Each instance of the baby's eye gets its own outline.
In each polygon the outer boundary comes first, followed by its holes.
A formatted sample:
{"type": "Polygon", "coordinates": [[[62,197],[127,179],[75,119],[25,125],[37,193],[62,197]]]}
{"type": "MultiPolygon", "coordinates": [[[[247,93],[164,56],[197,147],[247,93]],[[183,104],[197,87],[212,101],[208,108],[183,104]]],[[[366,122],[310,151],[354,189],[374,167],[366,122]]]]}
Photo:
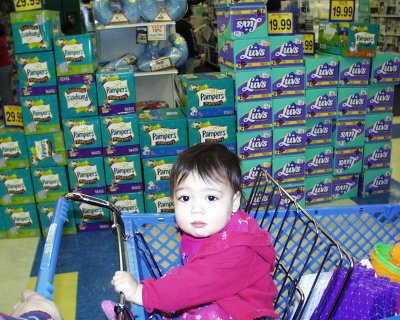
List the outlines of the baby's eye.
{"type": "Polygon", "coordinates": [[[211,196],[207,196],[207,200],[210,201],[216,201],[217,199],[217,197],[215,196],[209,195],[211,196]]]}
{"type": "Polygon", "coordinates": [[[177,199],[180,201],[185,202],[189,201],[189,196],[181,196],[177,199]]]}

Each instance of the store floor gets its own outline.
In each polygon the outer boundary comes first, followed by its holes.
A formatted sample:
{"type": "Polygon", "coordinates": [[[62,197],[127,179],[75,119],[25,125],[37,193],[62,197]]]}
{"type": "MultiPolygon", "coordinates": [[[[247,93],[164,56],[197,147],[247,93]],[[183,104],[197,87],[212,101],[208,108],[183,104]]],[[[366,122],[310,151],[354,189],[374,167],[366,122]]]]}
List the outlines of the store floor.
{"type": "MultiPolygon", "coordinates": [[[[118,261],[117,246],[115,238],[109,230],[99,232],[83,233],[71,236],[64,236],[61,243],[55,280],[55,290],[54,299],[59,306],[66,320],[73,320],[104,319],[99,305],[103,299],[118,299],[117,294],[113,290],[110,283],[113,274],[118,268],[118,261]]],[[[27,288],[33,289],[37,274],[44,243],[44,239],[31,238],[27,239],[12,239],[0,240],[0,311],[11,312],[12,308],[22,291],[27,288]]],[[[357,198],[331,202],[327,206],[338,206],[370,204],[400,203],[400,117],[394,117],[392,163],[393,173],[392,190],[390,196],[363,199],[357,198]]]]}

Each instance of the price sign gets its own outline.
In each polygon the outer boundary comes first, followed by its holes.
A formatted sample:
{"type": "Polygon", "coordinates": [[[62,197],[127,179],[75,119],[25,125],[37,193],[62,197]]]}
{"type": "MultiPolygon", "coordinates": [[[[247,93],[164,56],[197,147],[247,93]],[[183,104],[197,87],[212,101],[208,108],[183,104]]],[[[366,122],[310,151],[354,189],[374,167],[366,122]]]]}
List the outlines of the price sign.
{"type": "Polygon", "coordinates": [[[329,19],[331,21],[335,21],[350,22],[354,20],[355,6],[355,1],[353,0],[331,0],[330,2],[329,19]]]}
{"type": "Polygon", "coordinates": [[[311,55],[315,53],[315,34],[313,33],[300,33],[297,35],[301,35],[303,38],[303,53],[309,55],[311,55]]]}
{"type": "Polygon", "coordinates": [[[164,25],[159,25],[155,24],[157,25],[149,25],[148,28],[147,35],[148,41],[166,40],[167,39],[166,32],[166,26],[164,25]]]}
{"type": "Polygon", "coordinates": [[[293,34],[293,13],[291,12],[268,12],[268,33],[271,35],[292,34],[293,34]]]}
{"type": "Polygon", "coordinates": [[[15,11],[22,11],[35,10],[42,9],[43,5],[41,1],[42,0],[13,0],[13,6],[15,11]]]}
{"type": "Polygon", "coordinates": [[[4,105],[3,107],[4,123],[6,127],[22,127],[23,129],[23,123],[22,110],[21,106],[13,105],[4,105]]]}

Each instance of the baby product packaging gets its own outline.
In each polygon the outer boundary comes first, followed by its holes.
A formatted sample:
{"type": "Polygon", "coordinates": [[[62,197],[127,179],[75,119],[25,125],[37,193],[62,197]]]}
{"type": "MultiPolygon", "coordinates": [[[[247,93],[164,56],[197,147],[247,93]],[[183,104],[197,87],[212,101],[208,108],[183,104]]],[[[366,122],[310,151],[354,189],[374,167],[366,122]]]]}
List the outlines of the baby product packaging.
{"type": "Polygon", "coordinates": [[[100,117],[103,148],[103,156],[116,156],[132,154],[138,154],[140,150],[139,146],[139,142],[138,119],[136,114],[128,114],[130,115],[100,117]]]}
{"type": "Polygon", "coordinates": [[[270,45],[269,38],[265,36],[264,38],[243,40],[231,40],[220,37],[218,39],[218,60],[219,64],[236,71],[246,71],[254,69],[269,68],[271,63],[270,58],[270,45]]]}
{"type": "Polygon", "coordinates": [[[273,134],[273,142],[274,146],[273,149],[274,151],[273,156],[283,156],[300,154],[304,154],[306,147],[306,130],[305,125],[304,127],[284,128],[274,129],[273,134]]]}
{"type": "Polygon", "coordinates": [[[59,112],[58,99],[57,95],[44,95],[40,96],[20,97],[23,117],[24,126],[24,130],[26,135],[33,134],[55,132],[60,132],[61,128],[60,123],[60,117],[59,112]]]}
{"type": "Polygon", "coordinates": [[[136,113],[136,97],[134,75],[132,66],[124,65],[126,66],[121,66],[115,69],[111,69],[106,67],[99,68],[96,74],[97,84],[98,105],[100,111],[100,115],[104,116],[121,114],[136,113]]]}
{"type": "Polygon", "coordinates": [[[369,114],[366,116],[365,133],[365,141],[366,143],[382,141],[390,141],[392,137],[393,115],[390,113],[383,113],[381,114],[369,114]]]}
{"type": "Polygon", "coordinates": [[[352,147],[363,146],[364,142],[365,128],[365,117],[360,117],[356,118],[339,118],[335,121],[334,125],[333,136],[334,147],[345,148],[352,147]]]}
{"type": "Polygon", "coordinates": [[[235,114],[234,107],[234,101],[233,80],[228,76],[222,73],[216,72],[205,72],[207,73],[186,74],[180,75],[179,79],[183,88],[181,96],[183,110],[188,118],[200,118],[216,116],[231,115],[235,114]]]}
{"type": "Polygon", "coordinates": [[[338,117],[352,117],[365,116],[366,112],[366,108],[368,96],[367,91],[367,87],[351,87],[347,88],[343,87],[338,87],[338,111],[337,113],[338,117]]]}
{"type": "Polygon", "coordinates": [[[359,86],[364,87],[368,85],[370,76],[371,62],[369,58],[340,57],[339,58],[339,87],[359,86]]]}
{"type": "Polygon", "coordinates": [[[241,6],[233,7],[220,7],[216,8],[217,24],[217,33],[219,37],[222,36],[223,38],[235,40],[242,39],[259,39],[268,35],[267,15],[264,3],[263,5],[240,7],[241,6]]]}
{"type": "Polygon", "coordinates": [[[55,202],[61,197],[69,191],[68,179],[67,175],[67,171],[65,166],[55,166],[57,167],[39,168],[31,168],[31,174],[32,180],[35,196],[36,203],[51,202],[55,202]]]}
{"type": "Polygon", "coordinates": [[[102,143],[100,123],[99,117],[88,117],[80,119],[63,119],[63,125],[65,136],[65,141],[67,153],[67,157],[70,159],[93,157],[99,157],[103,155],[102,150],[103,148],[102,143]]]}
{"type": "Polygon", "coordinates": [[[275,180],[279,183],[284,185],[291,184],[291,185],[296,184],[300,184],[304,183],[305,173],[305,155],[294,155],[296,156],[278,157],[274,157],[272,161],[272,175],[275,180]]]}
{"type": "Polygon", "coordinates": [[[119,209],[122,214],[126,214],[143,213],[145,212],[144,206],[143,193],[141,192],[134,192],[136,193],[116,194],[108,195],[108,201],[112,203],[119,209]]]}
{"type": "Polygon", "coordinates": [[[30,164],[29,154],[28,152],[25,134],[21,129],[4,128],[0,130],[0,170],[16,169],[21,168],[29,168],[30,164]]]}
{"type": "Polygon", "coordinates": [[[391,157],[391,150],[392,150],[390,141],[384,141],[386,142],[366,143],[364,147],[363,170],[375,169],[388,168],[390,167],[391,157]]]}
{"type": "Polygon", "coordinates": [[[333,147],[329,146],[325,146],[323,147],[311,147],[306,149],[305,156],[305,173],[306,177],[308,176],[327,175],[332,174],[333,170],[333,161],[334,157],[333,152],[333,147]]]}
{"type": "Polygon", "coordinates": [[[32,11],[10,12],[10,19],[13,37],[14,47],[15,53],[22,53],[53,50],[52,41],[53,37],[61,34],[60,14],[58,11],[44,10],[36,10],[32,11]]]}
{"type": "Polygon", "coordinates": [[[337,88],[327,88],[325,89],[320,89],[306,90],[306,94],[307,116],[308,119],[315,119],[332,118],[336,117],[337,109],[337,88]]]}
{"type": "Polygon", "coordinates": [[[328,145],[332,145],[333,124],[331,119],[308,119],[306,127],[306,139],[307,147],[316,147],[328,145]]]}
{"type": "Polygon", "coordinates": [[[332,200],[346,199],[354,197],[357,197],[358,193],[359,179],[359,174],[345,174],[343,175],[337,175],[333,177],[333,183],[332,200]]]}
{"type": "Polygon", "coordinates": [[[0,205],[5,206],[17,204],[26,204],[35,203],[35,199],[31,177],[29,173],[26,169],[14,169],[0,172],[0,205]]]}
{"type": "Polygon", "coordinates": [[[160,191],[170,191],[170,185],[169,180],[170,176],[170,172],[174,163],[176,160],[177,156],[167,156],[169,157],[148,158],[142,159],[143,175],[144,177],[145,191],[149,192],[160,191]]]}
{"type": "Polygon", "coordinates": [[[237,132],[246,132],[263,130],[267,130],[272,128],[272,100],[267,100],[265,101],[255,102],[241,103],[237,104],[236,112],[237,114],[237,132]]]}
{"type": "Polygon", "coordinates": [[[306,77],[306,89],[331,88],[337,87],[339,79],[339,63],[338,58],[333,55],[316,54],[312,56],[304,56],[304,60],[306,77]]]}
{"type": "Polygon", "coordinates": [[[400,80],[400,53],[394,53],[386,52],[388,53],[378,52],[376,57],[372,59],[371,76],[371,84],[398,84],[400,80]]]}
{"type": "Polygon", "coordinates": [[[394,85],[369,85],[367,89],[368,96],[367,103],[367,114],[376,113],[381,113],[392,112],[394,104],[394,85]]]}
{"type": "Polygon", "coordinates": [[[146,213],[169,213],[174,212],[174,204],[169,191],[162,191],[160,192],[145,192],[144,195],[145,209],[146,213]]]}
{"type": "MultiPolygon", "coordinates": [[[[109,210],[96,206],[90,204],[82,203],[75,203],[74,201],[73,205],[74,211],[77,230],[79,232],[87,232],[105,230],[110,228],[111,222],[111,215],[109,210]]],[[[107,195],[96,195],[96,197],[103,200],[107,200],[107,195]]]]}
{"type": "MultiPolygon", "coordinates": [[[[46,203],[37,203],[37,209],[43,237],[47,237],[49,229],[54,212],[56,206],[56,202],[50,202],[46,203]]],[[[73,209],[73,205],[68,206],[67,216],[62,229],[62,235],[66,235],[77,234],[76,225],[73,209]]]]}
{"type": "Polygon", "coordinates": [[[1,212],[0,215],[0,239],[4,239],[7,238],[7,231],[5,223],[5,214],[4,216],[1,212]]]}
{"type": "Polygon", "coordinates": [[[85,74],[95,73],[97,68],[98,62],[96,44],[94,35],[89,33],[84,34],[68,35],[58,36],[54,38],[54,51],[56,66],[56,72],[58,76],[85,74]]]}
{"type": "Polygon", "coordinates": [[[101,157],[90,157],[83,159],[68,159],[68,170],[70,186],[70,191],[75,191],[83,193],[94,196],[102,195],[106,195],[106,182],[104,169],[103,158],[101,157]]]}
{"type": "Polygon", "coordinates": [[[285,36],[274,36],[270,37],[271,64],[272,67],[301,66],[304,65],[303,44],[303,37],[299,35],[289,35],[285,36]]]}
{"type": "Polygon", "coordinates": [[[66,151],[64,140],[64,136],[62,132],[56,133],[47,133],[31,135],[26,136],[28,150],[31,161],[31,167],[45,167],[62,166],[67,164],[67,160],[66,151]]]}
{"type": "Polygon", "coordinates": [[[142,192],[143,190],[142,174],[141,163],[139,154],[133,155],[115,156],[104,158],[104,169],[106,177],[106,190],[107,194],[121,193],[142,192]]]}
{"type": "Polygon", "coordinates": [[[306,206],[311,205],[322,203],[330,202],[332,199],[333,179],[333,175],[323,175],[325,176],[306,177],[305,182],[305,196],[306,206]]]}
{"type": "Polygon", "coordinates": [[[354,174],[358,173],[362,171],[363,153],[363,147],[350,147],[346,148],[335,148],[333,175],[354,174]]]}
{"type": "Polygon", "coordinates": [[[36,204],[26,204],[22,205],[11,205],[13,206],[0,207],[0,214],[4,219],[7,236],[9,238],[16,238],[37,237],[41,236],[40,226],[36,208],[36,204]]]}
{"type": "Polygon", "coordinates": [[[371,170],[364,171],[360,182],[361,186],[360,186],[362,197],[369,197],[375,195],[380,195],[389,194],[391,189],[392,171],[389,167],[385,169],[371,170]]]}
{"type": "Polygon", "coordinates": [[[96,116],[99,114],[97,98],[96,79],[94,74],[88,74],[84,75],[64,76],[57,78],[61,113],[62,118],[76,118],[92,116],[96,116]]]}
{"type": "Polygon", "coordinates": [[[278,128],[302,126],[306,125],[306,107],[305,96],[301,97],[293,97],[285,99],[273,99],[273,122],[274,128],[278,128]]]}
{"type": "Polygon", "coordinates": [[[53,52],[51,51],[44,52],[24,53],[16,54],[16,59],[20,83],[20,93],[21,97],[28,96],[40,96],[52,94],[57,94],[57,85],[53,52]]]}
{"type": "Polygon", "coordinates": [[[297,67],[285,67],[273,69],[272,76],[272,90],[273,98],[301,97],[305,96],[305,68],[299,66],[297,67]]]}
{"type": "Polygon", "coordinates": [[[225,145],[232,152],[236,153],[236,116],[226,116],[222,117],[217,117],[198,119],[188,119],[188,137],[190,146],[194,145],[198,143],[207,142],[217,142],[225,145]]]}
{"type": "Polygon", "coordinates": [[[259,159],[254,159],[242,160],[241,163],[242,174],[241,185],[242,188],[249,188],[253,187],[256,181],[258,173],[261,168],[265,169],[272,176],[272,158],[261,158],[259,159]]]}
{"type": "Polygon", "coordinates": [[[157,109],[153,110],[146,110],[138,112],[139,126],[140,153],[142,158],[155,157],[160,157],[179,154],[188,147],[187,119],[186,118],[180,109],[157,109]]]}
{"type": "MultiPolygon", "coordinates": [[[[272,187],[270,186],[266,186],[264,191],[264,187],[261,188],[257,190],[256,194],[253,195],[252,208],[257,209],[258,209],[258,211],[259,215],[254,218],[261,218],[265,210],[269,209],[273,209],[274,207],[272,196],[272,187]]],[[[245,208],[250,197],[252,190],[252,188],[245,188],[243,189],[242,189],[244,196],[244,201],[242,207],[245,208]]]]}
{"type": "MultiPolygon", "coordinates": [[[[293,200],[297,202],[300,206],[305,207],[305,197],[304,182],[303,184],[295,185],[291,185],[285,186],[285,189],[289,195],[293,198],[293,200]]],[[[279,193],[280,192],[276,192],[275,191],[273,200],[275,208],[278,210],[286,210],[290,207],[291,209],[295,209],[294,203],[287,197],[286,196],[279,193]]]]}
{"type": "Polygon", "coordinates": [[[270,157],[272,156],[272,130],[266,130],[264,131],[238,132],[237,137],[237,153],[241,159],[252,159],[270,157]]]}

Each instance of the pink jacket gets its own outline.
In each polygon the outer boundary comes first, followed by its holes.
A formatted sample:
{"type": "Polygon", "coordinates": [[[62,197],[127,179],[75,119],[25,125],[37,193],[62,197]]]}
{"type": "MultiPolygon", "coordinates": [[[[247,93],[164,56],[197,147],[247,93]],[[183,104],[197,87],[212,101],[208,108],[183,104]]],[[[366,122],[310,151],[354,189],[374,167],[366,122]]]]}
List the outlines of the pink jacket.
{"type": "Polygon", "coordinates": [[[219,233],[207,238],[202,239],[194,238],[186,234],[182,234],[182,253],[184,265],[173,269],[160,279],[147,279],[143,281],[143,303],[147,312],[151,312],[155,309],[165,312],[171,312],[215,302],[236,320],[252,320],[260,316],[278,317],[273,308],[273,300],[277,293],[276,287],[271,275],[274,268],[275,254],[270,235],[258,226],[257,222],[249,214],[242,212],[237,212],[225,228],[219,233]]]}

